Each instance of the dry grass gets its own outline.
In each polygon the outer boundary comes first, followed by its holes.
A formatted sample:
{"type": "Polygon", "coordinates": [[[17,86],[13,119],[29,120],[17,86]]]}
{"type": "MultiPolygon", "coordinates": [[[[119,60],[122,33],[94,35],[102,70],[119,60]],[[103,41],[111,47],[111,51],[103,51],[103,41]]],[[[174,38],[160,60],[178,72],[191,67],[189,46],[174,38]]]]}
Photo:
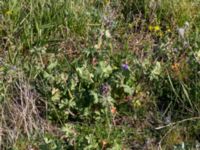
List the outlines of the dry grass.
{"type": "Polygon", "coordinates": [[[41,110],[43,110],[44,112],[45,107],[44,102],[42,105],[44,106],[40,107],[42,101],[41,100],[39,96],[31,86],[29,82],[25,79],[23,75],[18,75],[18,82],[15,82],[15,83],[12,88],[12,96],[10,99],[6,99],[6,101],[1,105],[0,110],[1,119],[0,120],[0,145],[4,147],[5,143],[9,145],[14,144],[22,135],[30,139],[32,134],[38,133],[36,132],[44,133],[45,127],[43,119],[41,116],[41,110]]]}

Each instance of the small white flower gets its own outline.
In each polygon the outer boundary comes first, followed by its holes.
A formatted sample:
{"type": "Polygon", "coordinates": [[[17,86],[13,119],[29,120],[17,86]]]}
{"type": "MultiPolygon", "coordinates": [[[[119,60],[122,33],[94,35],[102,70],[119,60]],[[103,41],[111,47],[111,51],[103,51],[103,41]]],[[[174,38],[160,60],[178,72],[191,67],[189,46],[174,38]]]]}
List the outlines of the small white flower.
{"type": "Polygon", "coordinates": [[[189,26],[189,22],[186,21],[184,25],[184,27],[181,27],[177,29],[178,31],[179,36],[183,39],[185,38],[185,33],[189,26]]]}
{"type": "Polygon", "coordinates": [[[105,33],[105,35],[107,38],[111,38],[111,34],[110,34],[109,30],[106,30],[105,33]]]}
{"type": "Polygon", "coordinates": [[[178,28],[178,33],[180,37],[184,39],[185,35],[185,28],[178,28]]]}
{"type": "Polygon", "coordinates": [[[189,22],[187,20],[184,25],[185,25],[185,29],[189,27],[189,22]]]}
{"type": "Polygon", "coordinates": [[[196,148],[199,149],[200,148],[200,144],[199,141],[196,140],[196,148]]]}
{"type": "Polygon", "coordinates": [[[170,124],[171,122],[171,115],[168,115],[168,116],[164,118],[165,124],[170,124]]]}

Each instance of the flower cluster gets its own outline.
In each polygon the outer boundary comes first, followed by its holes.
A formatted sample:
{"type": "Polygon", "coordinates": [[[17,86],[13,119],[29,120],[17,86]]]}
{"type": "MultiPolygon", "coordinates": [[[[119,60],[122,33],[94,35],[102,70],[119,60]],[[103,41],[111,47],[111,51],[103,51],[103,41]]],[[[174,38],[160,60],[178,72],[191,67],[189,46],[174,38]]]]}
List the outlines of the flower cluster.
{"type": "Polygon", "coordinates": [[[106,96],[108,95],[110,91],[110,87],[108,83],[105,83],[101,85],[100,91],[101,95],[106,96]]]}

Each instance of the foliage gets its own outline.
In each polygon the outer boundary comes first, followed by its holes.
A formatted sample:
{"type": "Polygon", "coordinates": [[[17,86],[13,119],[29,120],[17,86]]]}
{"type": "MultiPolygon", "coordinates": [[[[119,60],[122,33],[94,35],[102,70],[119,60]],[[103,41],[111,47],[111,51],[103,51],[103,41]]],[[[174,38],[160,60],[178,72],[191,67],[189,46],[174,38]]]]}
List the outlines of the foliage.
{"type": "Polygon", "coordinates": [[[56,1],[50,0],[1,0],[0,5],[0,116],[0,144],[2,149],[115,149],[184,149],[198,147],[199,134],[200,80],[200,44],[199,40],[200,34],[200,26],[199,0],[176,0],[172,1],[164,0],[102,0],[60,0],[56,1]]]}

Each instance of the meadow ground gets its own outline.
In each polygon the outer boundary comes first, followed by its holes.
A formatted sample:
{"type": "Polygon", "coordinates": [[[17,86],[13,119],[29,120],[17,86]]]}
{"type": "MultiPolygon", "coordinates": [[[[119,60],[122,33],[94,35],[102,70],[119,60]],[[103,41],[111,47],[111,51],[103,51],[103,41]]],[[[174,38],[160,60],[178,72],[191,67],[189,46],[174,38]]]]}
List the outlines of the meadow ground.
{"type": "Polygon", "coordinates": [[[164,150],[179,150],[200,149],[200,0],[89,0],[0,0],[0,7],[0,142],[0,149],[11,150],[67,150],[99,150],[134,150],[153,150],[157,149],[164,150]]]}

